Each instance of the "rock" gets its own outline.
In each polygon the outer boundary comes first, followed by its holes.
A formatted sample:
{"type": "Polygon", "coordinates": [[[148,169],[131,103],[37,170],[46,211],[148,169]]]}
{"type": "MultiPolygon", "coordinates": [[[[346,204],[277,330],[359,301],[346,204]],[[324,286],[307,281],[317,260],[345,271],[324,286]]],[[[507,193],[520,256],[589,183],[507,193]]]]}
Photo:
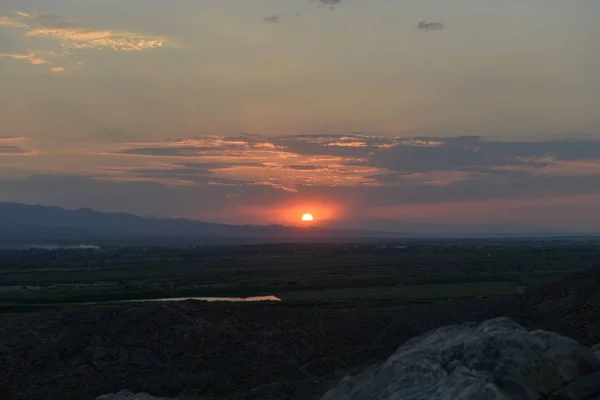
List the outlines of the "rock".
{"type": "Polygon", "coordinates": [[[188,387],[200,381],[201,377],[190,374],[166,374],[164,375],[154,375],[145,379],[143,385],[143,391],[158,396],[178,396],[188,387]]]}
{"type": "Polygon", "coordinates": [[[117,353],[119,362],[122,365],[128,364],[129,362],[130,357],[129,353],[126,349],[122,348],[120,348],[117,353]]]}
{"type": "Polygon", "coordinates": [[[593,350],[595,354],[600,360],[600,344],[598,344],[592,347],[592,352],[593,350]]]}
{"type": "MultiPolygon", "coordinates": [[[[355,377],[347,377],[335,388],[324,395],[321,400],[400,399],[406,400],[427,399],[460,399],[467,400],[490,399],[507,400],[511,399],[534,400],[545,398],[553,392],[557,396],[577,396],[585,394],[586,398],[600,391],[600,385],[595,385],[596,380],[600,383],[600,361],[591,350],[572,340],[555,333],[540,330],[528,331],[509,318],[496,318],[479,324],[468,323],[440,328],[422,336],[409,340],[402,346],[383,364],[367,370],[355,377]]],[[[580,400],[580,397],[551,397],[554,399],[580,400]]]]}
{"type": "Polygon", "coordinates": [[[68,367],[71,368],[75,368],[79,366],[84,365],[86,364],[86,360],[82,357],[74,357],[68,361],[68,367]]]}
{"type": "Polygon", "coordinates": [[[556,392],[549,398],[552,400],[584,400],[589,398],[594,395],[600,395],[600,371],[596,371],[596,372],[583,377],[556,392]]]}
{"type": "Polygon", "coordinates": [[[160,366],[161,365],[160,361],[156,355],[152,352],[148,350],[144,349],[138,349],[131,352],[131,363],[144,367],[160,366]]]}
{"type": "Polygon", "coordinates": [[[568,295],[570,296],[561,297],[541,302],[536,305],[535,309],[540,312],[550,314],[559,312],[563,312],[570,309],[575,306],[577,296],[573,295],[568,295]]]}
{"type": "Polygon", "coordinates": [[[124,389],[115,394],[115,393],[108,394],[97,397],[95,400],[177,400],[175,399],[170,399],[154,397],[146,393],[141,393],[135,394],[126,389],[124,389]]]}
{"type": "Polygon", "coordinates": [[[67,372],[68,376],[73,377],[83,377],[92,374],[94,371],[92,367],[88,365],[84,364],[78,366],[71,369],[67,372]]]}
{"type": "Polygon", "coordinates": [[[542,356],[543,360],[554,365],[559,373],[562,380],[567,383],[572,381],[579,377],[593,372],[599,369],[600,361],[592,351],[580,345],[574,340],[553,333],[542,331],[533,331],[532,334],[534,334],[548,345],[548,350],[542,356]]]}
{"type": "Polygon", "coordinates": [[[107,355],[107,354],[106,350],[102,347],[96,347],[92,356],[92,360],[95,361],[101,360],[105,358],[107,355]]]}
{"type": "Polygon", "coordinates": [[[32,363],[40,367],[48,367],[57,363],[60,361],[60,357],[59,353],[51,349],[47,348],[38,348],[31,352],[30,355],[32,363]]]}

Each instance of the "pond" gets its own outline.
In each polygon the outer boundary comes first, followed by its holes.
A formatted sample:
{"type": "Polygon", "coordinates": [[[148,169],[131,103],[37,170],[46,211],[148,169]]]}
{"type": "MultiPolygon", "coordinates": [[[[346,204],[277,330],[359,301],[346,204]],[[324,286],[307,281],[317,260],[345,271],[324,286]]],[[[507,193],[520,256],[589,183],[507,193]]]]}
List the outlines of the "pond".
{"type": "Polygon", "coordinates": [[[178,301],[193,300],[208,301],[212,302],[216,301],[237,302],[246,302],[269,301],[281,301],[279,297],[268,295],[270,296],[259,296],[240,298],[242,297],[183,297],[163,298],[143,299],[129,300],[125,302],[161,302],[178,301]]]}

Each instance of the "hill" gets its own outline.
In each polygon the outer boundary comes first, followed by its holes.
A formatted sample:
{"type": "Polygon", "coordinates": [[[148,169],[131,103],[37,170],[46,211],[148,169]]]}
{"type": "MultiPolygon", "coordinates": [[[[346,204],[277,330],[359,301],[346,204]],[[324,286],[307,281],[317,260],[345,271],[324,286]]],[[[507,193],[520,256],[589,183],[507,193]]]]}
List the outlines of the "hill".
{"type": "Polygon", "coordinates": [[[89,209],[69,210],[57,207],[0,202],[0,245],[39,244],[55,244],[59,245],[78,244],[133,244],[137,245],[174,244],[266,243],[264,242],[303,241],[392,237],[390,233],[369,231],[333,229],[317,227],[291,227],[279,225],[232,225],[206,222],[187,219],[147,218],[125,213],[112,213],[100,212],[89,209]]]}
{"type": "Polygon", "coordinates": [[[387,358],[407,340],[441,326],[508,316],[529,329],[546,329],[571,337],[588,347],[599,342],[600,323],[598,319],[600,268],[580,272],[552,283],[535,287],[511,300],[495,299],[474,299],[416,306],[366,307],[300,307],[286,304],[214,303],[197,302],[129,304],[111,307],[84,307],[25,315],[0,317],[0,383],[2,398],[27,400],[40,398],[87,399],[126,388],[136,392],[145,391],[158,396],[173,396],[184,393],[196,397],[205,395],[211,398],[256,400],[273,398],[305,400],[318,398],[344,374],[363,370],[364,366],[387,358]]]}

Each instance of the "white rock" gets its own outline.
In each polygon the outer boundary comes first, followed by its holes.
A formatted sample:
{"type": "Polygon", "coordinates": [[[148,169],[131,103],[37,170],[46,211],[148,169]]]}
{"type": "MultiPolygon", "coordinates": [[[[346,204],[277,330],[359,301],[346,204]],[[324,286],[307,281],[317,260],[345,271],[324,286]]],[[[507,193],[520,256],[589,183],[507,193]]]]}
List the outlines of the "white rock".
{"type": "Polygon", "coordinates": [[[514,399],[533,400],[544,398],[578,378],[600,369],[600,361],[591,349],[581,346],[575,341],[555,333],[540,330],[528,331],[508,318],[497,318],[480,324],[472,323],[444,327],[408,341],[402,346],[384,363],[378,367],[370,369],[355,377],[344,379],[339,386],[324,395],[321,400],[360,400],[364,399],[383,400],[401,399],[406,400],[485,400],[489,399],[506,400],[514,399]]]}

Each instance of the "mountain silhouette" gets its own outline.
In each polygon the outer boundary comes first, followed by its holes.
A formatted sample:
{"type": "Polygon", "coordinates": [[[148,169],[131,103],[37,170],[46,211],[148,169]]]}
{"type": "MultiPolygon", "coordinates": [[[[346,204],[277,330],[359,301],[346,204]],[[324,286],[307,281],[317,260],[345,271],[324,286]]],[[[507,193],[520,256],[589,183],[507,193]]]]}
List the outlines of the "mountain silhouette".
{"type": "Polygon", "coordinates": [[[59,207],[0,202],[0,245],[31,244],[151,244],[176,244],[278,242],[294,240],[306,240],[391,237],[391,233],[374,231],[332,229],[317,227],[292,227],[280,225],[236,225],[213,223],[187,219],[147,218],[125,213],[114,213],[100,212],[85,208],[77,210],[64,209],[59,207]]]}

